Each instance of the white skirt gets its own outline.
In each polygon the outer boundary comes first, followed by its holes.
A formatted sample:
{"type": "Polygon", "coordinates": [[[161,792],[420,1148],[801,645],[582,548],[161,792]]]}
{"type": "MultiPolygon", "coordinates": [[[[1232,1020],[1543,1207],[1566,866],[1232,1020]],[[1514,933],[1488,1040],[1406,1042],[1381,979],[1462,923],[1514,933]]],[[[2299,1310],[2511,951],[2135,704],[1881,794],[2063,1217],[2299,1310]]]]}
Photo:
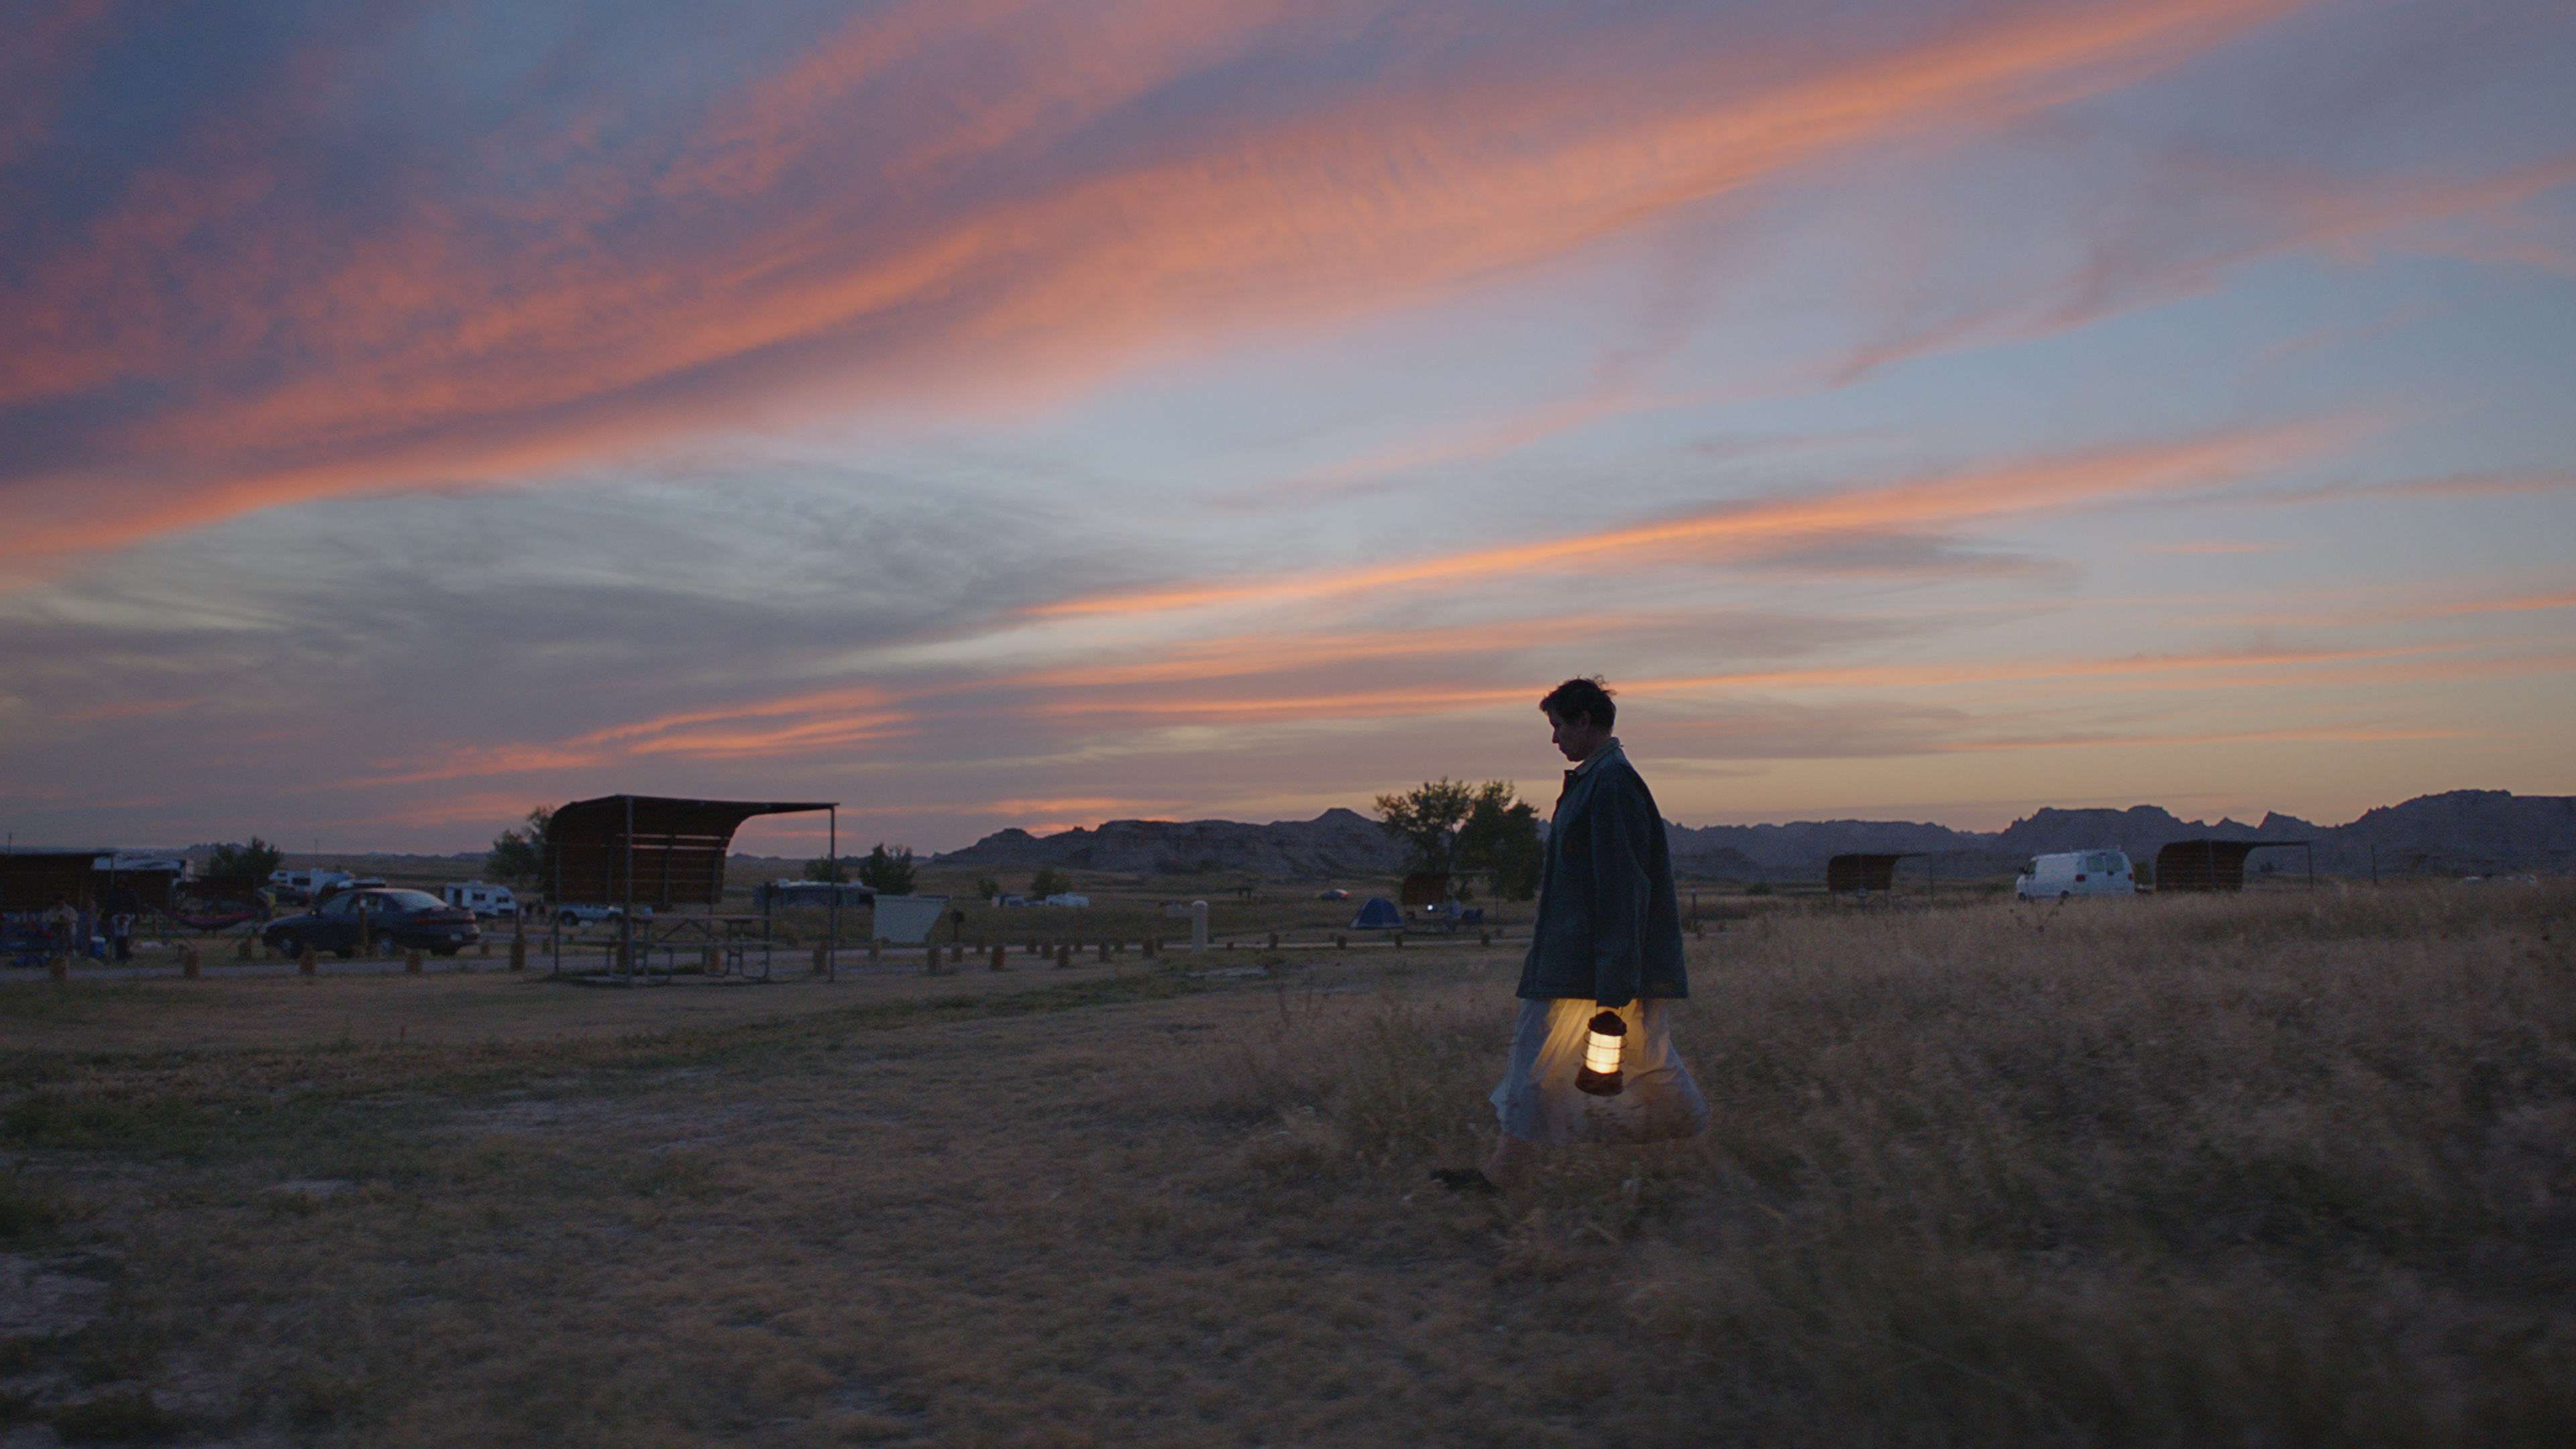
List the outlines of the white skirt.
{"type": "Polygon", "coordinates": [[[1671,1047],[1666,999],[1639,999],[1616,1011],[1628,1028],[1623,1044],[1621,1093],[1607,1097],[1584,1094],[1574,1084],[1583,1063],[1589,1021],[1604,1008],[1586,999],[1522,1000],[1506,1072],[1491,1096],[1503,1133],[1537,1144],[1636,1143],[1694,1136],[1705,1128],[1709,1111],[1697,1083],[1671,1047]]]}

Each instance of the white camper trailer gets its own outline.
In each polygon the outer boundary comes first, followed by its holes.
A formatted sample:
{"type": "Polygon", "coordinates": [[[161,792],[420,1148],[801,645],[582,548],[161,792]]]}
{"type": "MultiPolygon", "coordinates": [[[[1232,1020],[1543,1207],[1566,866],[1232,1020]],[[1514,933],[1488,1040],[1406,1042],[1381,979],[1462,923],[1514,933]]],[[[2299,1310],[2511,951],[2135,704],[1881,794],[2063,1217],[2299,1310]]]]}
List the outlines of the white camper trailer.
{"type": "Polygon", "coordinates": [[[467,908],[479,917],[515,917],[520,911],[512,888],[476,882],[449,884],[441,887],[441,896],[448,905],[467,908]]]}
{"type": "Polygon", "coordinates": [[[2023,899],[2062,899],[2073,896],[2131,894],[2136,890],[2130,860],[2123,852],[2111,850],[2035,855],[2027,871],[2016,879],[2015,891],[2023,899]]]}
{"type": "Polygon", "coordinates": [[[298,903],[310,901],[334,887],[345,889],[355,883],[357,877],[340,869],[316,869],[277,870],[270,875],[270,886],[284,900],[298,903]]]}

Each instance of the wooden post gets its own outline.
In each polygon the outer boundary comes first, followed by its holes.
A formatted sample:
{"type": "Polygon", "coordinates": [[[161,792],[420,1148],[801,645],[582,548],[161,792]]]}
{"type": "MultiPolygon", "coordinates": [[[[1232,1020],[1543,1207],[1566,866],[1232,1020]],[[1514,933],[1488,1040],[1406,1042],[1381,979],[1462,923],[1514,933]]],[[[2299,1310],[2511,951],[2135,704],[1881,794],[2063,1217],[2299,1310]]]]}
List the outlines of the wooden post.
{"type": "Polygon", "coordinates": [[[309,977],[316,976],[318,969],[318,959],[317,950],[308,942],[299,955],[299,974],[309,977]]]}
{"type": "Polygon", "coordinates": [[[1402,950],[1405,944],[1404,933],[1401,929],[1392,932],[1392,944],[1394,949],[1402,950]]]}
{"type": "Polygon", "coordinates": [[[819,977],[825,975],[829,968],[828,956],[829,948],[828,943],[818,941],[813,947],[811,953],[811,975],[819,977]]]}
{"type": "Polygon", "coordinates": [[[238,960],[248,962],[254,959],[254,938],[246,935],[242,937],[237,947],[236,954],[238,960]]]}
{"type": "Polygon", "coordinates": [[[423,974],[423,953],[417,949],[412,949],[405,954],[405,973],[413,975],[423,974]]]}
{"type": "Polygon", "coordinates": [[[1056,969],[1068,969],[1072,963],[1072,946],[1068,943],[1058,943],[1055,962],[1056,969]]]}
{"type": "Polygon", "coordinates": [[[932,975],[941,974],[941,952],[937,943],[933,941],[926,945],[925,972],[932,975]]]}
{"type": "Polygon", "coordinates": [[[180,955],[183,979],[192,980],[201,979],[201,970],[199,952],[192,946],[182,946],[180,955]]]}
{"type": "Polygon", "coordinates": [[[1158,943],[1157,939],[1149,936],[1142,941],[1140,947],[1140,952],[1143,957],[1150,960],[1156,956],[1158,943]]]}
{"type": "Polygon", "coordinates": [[[514,936],[510,946],[508,970],[515,972],[525,970],[527,965],[528,946],[524,934],[514,936]]]}
{"type": "Polygon", "coordinates": [[[48,974],[51,980],[58,982],[67,981],[69,956],[57,954],[48,958],[48,974]]]}
{"type": "Polygon", "coordinates": [[[1108,941],[1104,940],[1098,943],[1097,952],[1098,961],[1105,964],[1111,960],[1111,945],[1108,941]]]}
{"type": "Polygon", "coordinates": [[[1489,946],[1492,944],[1490,931],[1480,930],[1479,935],[1479,946],[1489,946]]]}
{"type": "Polygon", "coordinates": [[[1333,938],[1335,950],[1347,949],[1347,937],[1337,932],[1333,938]]]}
{"type": "Polygon", "coordinates": [[[989,949],[989,970],[995,972],[1006,971],[1006,949],[1003,945],[996,943],[989,949]]]}
{"type": "Polygon", "coordinates": [[[872,968],[881,964],[881,943],[872,939],[868,946],[868,963],[872,968]]]}
{"type": "Polygon", "coordinates": [[[481,959],[489,959],[491,954],[489,938],[483,937],[478,937],[477,948],[477,956],[481,959]]]}
{"type": "Polygon", "coordinates": [[[1268,949],[1275,950],[1279,947],[1279,934],[1275,931],[1268,933],[1267,944],[1268,949]]]}

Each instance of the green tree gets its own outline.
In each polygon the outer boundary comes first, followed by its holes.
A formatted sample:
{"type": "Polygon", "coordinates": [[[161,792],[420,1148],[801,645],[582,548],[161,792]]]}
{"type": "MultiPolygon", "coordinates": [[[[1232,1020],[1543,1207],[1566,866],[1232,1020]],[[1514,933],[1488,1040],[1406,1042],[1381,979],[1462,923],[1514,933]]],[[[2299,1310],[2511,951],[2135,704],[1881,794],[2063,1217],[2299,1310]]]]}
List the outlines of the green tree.
{"type": "Polygon", "coordinates": [[[1406,845],[1410,870],[1448,874],[1453,868],[1453,854],[1458,830],[1469,814],[1475,795],[1468,785],[1443,778],[1404,793],[1378,796],[1374,802],[1382,817],[1381,829],[1406,845]]]}
{"type": "Polygon", "coordinates": [[[1042,901],[1047,897],[1069,891],[1072,885],[1070,877],[1050,867],[1038,870],[1033,876],[1029,890],[1030,899],[1042,901]]]}
{"type": "Polygon", "coordinates": [[[826,857],[807,861],[803,868],[802,875],[805,880],[832,883],[843,883],[850,879],[849,867],[845,860],[826,857]]]}
{"type": "Polygon", "coordinates": [[[997,879],[990,877],[977,877],[974,884],[974,891],[976,898],[988,901],[998,899],[1002,893],[1002,889],[997,879]]]}
{"type": "Polygon", "coordinates": [[[1510,900],[1528,900],[1537,893],[1544,861],[1544,849],[1539,835],[1535,805],[1517,799],[1510,782],[1492,781],[1477,788],[1452,844],[1452,859],[1458,870],[1486,872],[1495,894],[1510,900]]]}
{"type": "Polygon", "coordinates": [[[913,853],[909,847],[897,846],[891,851],[880,841],[857,869],[858,882],[881,894],[904,895],[912,892],[916,877],[913,853]]]}
{"type": "Polygon", "coordinates": [[[543,845],[554,812],[552,807],[538,806],[527,812],[525,830],[505,830],[495,838],[484,862],[484,873],[497,882],[518,886],[541,880],[543,873],[543,845]]]}
{"type": "Polygon", "coordinates": [[[206,862],[205,873],[210,878],[249,878],[263,883],[282,866],[283,850],[253,834],[246,845],[219,844],[206,862]]]}

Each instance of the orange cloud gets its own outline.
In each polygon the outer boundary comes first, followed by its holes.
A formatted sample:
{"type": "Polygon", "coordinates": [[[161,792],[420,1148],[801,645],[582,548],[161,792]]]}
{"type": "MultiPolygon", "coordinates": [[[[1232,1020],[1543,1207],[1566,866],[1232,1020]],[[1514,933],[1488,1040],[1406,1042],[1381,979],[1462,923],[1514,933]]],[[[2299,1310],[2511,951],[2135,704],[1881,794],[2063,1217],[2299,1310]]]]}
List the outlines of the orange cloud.
{"type": "Polygon", "coordinates": [[[62,717],[66,722],[83,723],[103,720],[178,713],[205,703],[210,696],[199,695],[176,699],[155,699],[124,701],[85,707],[65,713],[62,717]]]}
{"type": "Polygon", "coordinates": [[[2469,614],[2531,612],[2576,607],[2576,592],[2468,602],[2449,606],[2437,611],[2446,614],[2469,614]]]}
{"type": "Polygon", "coordinates": [[[2188,734],[2081,734],[1944,741],[1925,745],[1925,753],[1948,754],[1986,753],[2065,748],[2136,748],[2264,743],[2392,743],[2475,738],[2473,732],[2454,730],[2394,729],[2364,726],[2320,726],[2188,734]]]}
{"type": "Polygon", "coordinates": [[[1741,557],[1764,548],[1840,534],[1935,529],[1996,515],[2074,508],[2156,488],[2203,487],[2286,461],[2315,447],[2325,430],[2277,430],[2176,443],[2116,448],[1953,477],[1725,507],[1646,524],[1360,568],[1237,584],[1212,584],[1066,601],[1030,609],[1030,615],[1144,614],[1262,601],[1280,601],[1405,587],[1438,586],[1566,568],[1630,568],[1741,557]]]}

